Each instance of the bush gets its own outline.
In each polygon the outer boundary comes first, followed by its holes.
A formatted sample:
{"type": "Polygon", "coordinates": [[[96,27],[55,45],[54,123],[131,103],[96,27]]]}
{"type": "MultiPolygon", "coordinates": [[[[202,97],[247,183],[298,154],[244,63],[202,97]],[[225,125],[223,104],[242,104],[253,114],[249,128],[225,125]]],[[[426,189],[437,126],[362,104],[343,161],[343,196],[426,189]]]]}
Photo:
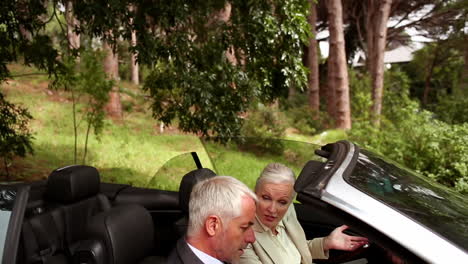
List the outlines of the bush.
{"type": "Polygon", "coordinates": [[[0,91],[0,156],[3,160],[7,176],[9,176],[8,169],[9,164],[14,156],[19,156],[24,157],[29,153],[34,153],[31,145],[32,135],[28,127],[29,121],[33,118],[26,109],[11,103],[5,100],[4,96],[0,91]]]}
{"type": "Polygon", "coordinates": [[[274,153],[282,152],[283,148],[280,141],[270,140],[277,138],[283,138],[286,126],[285,117],[283,113],[270,107],[265,107],[261,106],[258,110],[250,112],[249,113],[245,121],[241,130],[241,135],[246,138],[242,145],[260,151],[264,151],[274,153]]]}
{"type": "Polygon", "coordinates": [[[309,135],[313,135],[318,133],[326,129],[326,126],[334,126],[329,122],[334,119],[331,119],[326,112],[317,112],[312,110],[309,106],[307,100],[307,95],[303,93],[299,93],[291,99],[281,101],[281,110],[283,110],[286,118],[286,122],[289,127],[292,127],[298,130],[303,134],[309,135]]]}
{"type": "Polygon", "coordinates": [[[459,95],[455,96],[447,96],[440,99],[438,104],[434,106],[434,113],[436,114],[437,118],[441,120],[450,124],[459,124],[468,123],[468,98],[463,95],[459,95]]]}
{"type": "Polygon", "coordinates": [[[408,93],[407,78],[401,71],[394,71],[387,74],[387,78],[382,120],[380,128],[376,128],[368,121],[364,120],[354,123],[348,138],[360,145],[380,153],[449,187],[453,187],[458,191],[468,193],[468,124],[451,125],[434,118],[434,113],[421,109],[418,103],[410,99],[408,93]]]}

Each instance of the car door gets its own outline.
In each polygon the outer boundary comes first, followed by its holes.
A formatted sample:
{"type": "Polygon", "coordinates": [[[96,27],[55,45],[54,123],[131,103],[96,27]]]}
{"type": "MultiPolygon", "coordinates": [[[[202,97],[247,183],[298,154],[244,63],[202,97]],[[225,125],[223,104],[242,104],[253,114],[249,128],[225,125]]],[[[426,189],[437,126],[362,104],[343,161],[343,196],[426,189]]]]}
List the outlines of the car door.
{"type": "Polygon", "coordinates": [[[22,224],[29,194],[29,186],[19,185],[0,185],[0,255],[4,264],[12,263],[16,263],[17,252],[18,248],[22,224]]]}
{"type": "Polygon", "coordinates": [[[348,235],[363,236],[369,239],[369,245],[352,252],[346,251],[331,250],[329,260],[314,260],[314,263],[350,263],[357,264],[372,263],[377,264],[422,263],[426,262],[384,234],[362,221],[341,210],[316,199],[315,201],[310,201],[306,204],[295,204],[296,213],[299,221],[304,230],[308,240],[319,237],[325,237],[337,227],[348,224],[349,228],[345,231],[348,235]]]}

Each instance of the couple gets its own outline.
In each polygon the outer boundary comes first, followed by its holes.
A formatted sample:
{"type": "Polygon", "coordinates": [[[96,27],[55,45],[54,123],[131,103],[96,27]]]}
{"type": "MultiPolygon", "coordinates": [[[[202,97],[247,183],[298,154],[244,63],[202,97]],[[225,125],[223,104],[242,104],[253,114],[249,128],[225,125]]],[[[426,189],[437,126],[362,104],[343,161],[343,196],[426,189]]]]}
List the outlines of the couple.
{"type": "Polygon", "coordinates": [[[259,263],[304,263],[311,264],[313,258],[328,258],[328,249],[349,250],[355,250],[368,242],[366,238],[361,237],[349,236],[343,233],[347,226],[338,227],[326,237],[307,241],[303,230],[298,222],[294,208],[292,204],[295,194],[293,189],[295,178],[293,171],[289,168],[279,163],[270,163],[263,171],[257,180],[254,193],[245,185],[236,179],[228,176],[218,176],[200,182],[193,189],[190,197],[189,208],[189,225],[186,236],[178,241],[176,247],[169,257],[168,263],[200,264],[215,263],[238,263],[242,264],[259,263]]]}

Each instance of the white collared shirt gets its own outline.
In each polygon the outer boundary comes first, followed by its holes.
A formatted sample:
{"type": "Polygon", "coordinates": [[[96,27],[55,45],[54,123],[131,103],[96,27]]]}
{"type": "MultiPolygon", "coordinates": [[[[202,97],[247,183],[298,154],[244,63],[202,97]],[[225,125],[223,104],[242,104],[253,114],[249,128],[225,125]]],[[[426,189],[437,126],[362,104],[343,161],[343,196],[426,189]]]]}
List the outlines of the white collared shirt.
{"type": "Polygon", "coordinates": [[[215,258],[199,250],[191,245],[187,242],[186,242],[189,247],[198,258],[205,264],[223,264],[222,262],[215,258]]]}
{"type": "Polygon", "coordinates": [[[274,234],[271,229],[266,226],[262,223],[257,216],[257,220],[261,227],[268,233],[270,238],[275,245],[277,250],[283,252],[280,254],[282,259],[280,263],[301,263],[301,256],[299,251],[290,238],[285,229],[284,223],[282,219],[276,227],[277,234],[274,234]]]}

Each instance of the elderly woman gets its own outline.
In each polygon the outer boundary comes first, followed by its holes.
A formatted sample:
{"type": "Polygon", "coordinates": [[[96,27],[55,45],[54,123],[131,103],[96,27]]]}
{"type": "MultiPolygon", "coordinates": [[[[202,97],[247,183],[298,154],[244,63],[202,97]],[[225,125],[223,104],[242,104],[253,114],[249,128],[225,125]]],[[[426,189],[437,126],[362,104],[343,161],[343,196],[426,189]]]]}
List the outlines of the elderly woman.
{"type": "Polygon", "coordinates": [[[324,259],[328,258],[328,249],[349,250],[354,250],[367,243],[367,238],[362,237],[348,236],[342,232],[348,227],[344,225],[333,230],[327,237],[314,239],[309,241],[306,240],[305,233],[297,219],[294,207],[292,204],[295,194],[293,187],[295,180],[294,172],[290,168],[278,163],[272,163],[267,165],[256,182],[255,190],[258,200],[256,211],[256,218],[254,222],[253,228],[255,232],[256,241],[246,249],[240,260],[241,264],[261,263],[290,264],[296,263],[311,264],[313,259],[324,259]]]}

